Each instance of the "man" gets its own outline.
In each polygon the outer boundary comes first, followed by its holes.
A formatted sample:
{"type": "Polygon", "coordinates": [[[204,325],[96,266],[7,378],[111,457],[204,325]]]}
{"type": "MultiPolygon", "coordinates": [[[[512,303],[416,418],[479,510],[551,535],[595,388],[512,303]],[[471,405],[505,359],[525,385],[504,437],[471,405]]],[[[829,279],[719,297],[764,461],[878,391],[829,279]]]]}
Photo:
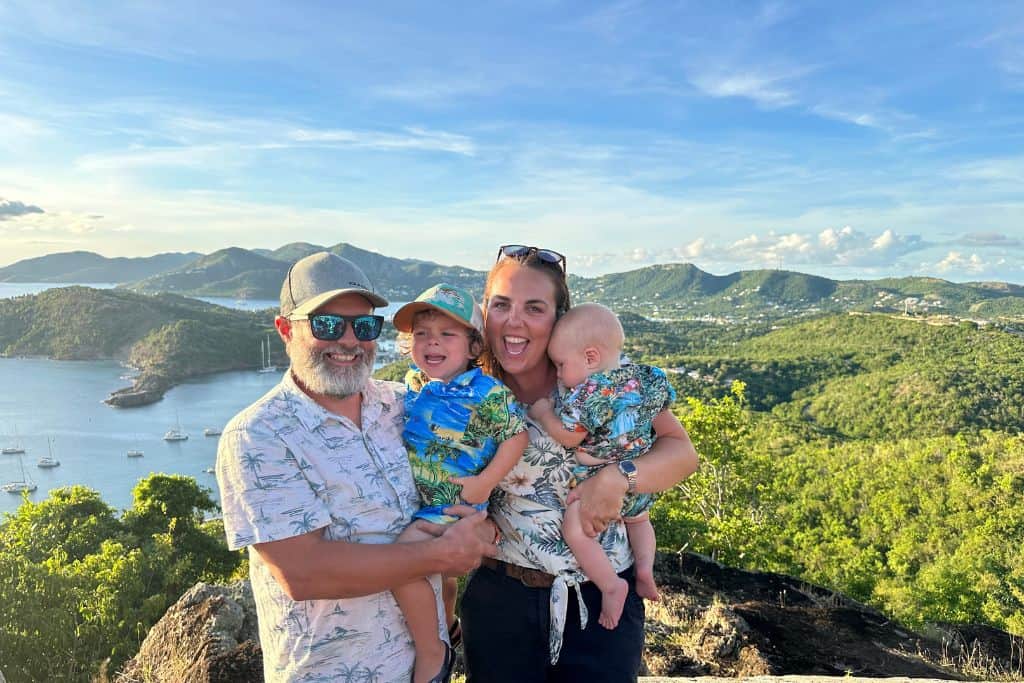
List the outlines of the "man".
{"type": "Polygon", "coordinates": [[[357,265],[325,251],[300,260],[290,268],[282,286],[276,328],[286,347],[292,366],[275,388],[235,417],[224,430],[218,449],[217,475],[229,548],[247,547],[267,681],[364,680],[409,682],[413,666],[414,646],[389,589],[422,577],[431,577],[437,597],[439,633],[447,637],[439,591],[441,573],[460,574],[478,566],[482,553],[494,557],[493,529],[483,514],[468,508],[453,508],[464,518],[450,527],[432,529],[435,538],[417,543],[392,543],[420,505],[402,440],[404,386],[370,379],[382,317],[373,315],[374,307],[386,306],[357,265]]]}

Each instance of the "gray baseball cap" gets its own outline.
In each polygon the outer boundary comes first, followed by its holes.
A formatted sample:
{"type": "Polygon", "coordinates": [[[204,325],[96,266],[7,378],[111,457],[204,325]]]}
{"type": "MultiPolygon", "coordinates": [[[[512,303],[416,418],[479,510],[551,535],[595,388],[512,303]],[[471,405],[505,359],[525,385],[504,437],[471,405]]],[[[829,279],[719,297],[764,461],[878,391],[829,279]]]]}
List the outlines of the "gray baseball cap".
{"type": "Polygon", "coordinates": [[[282,316],[301,315],[309,314],[336,297],[347,294],[357,294],[363,296],[375,307],[388,306],[388,301],[375,293],[372,286],[364,272],[352,262],[335,254],[325,251],[312,254],[301,259],[290,267],[282,286],[280,298],[280,312],[282,316]]]}

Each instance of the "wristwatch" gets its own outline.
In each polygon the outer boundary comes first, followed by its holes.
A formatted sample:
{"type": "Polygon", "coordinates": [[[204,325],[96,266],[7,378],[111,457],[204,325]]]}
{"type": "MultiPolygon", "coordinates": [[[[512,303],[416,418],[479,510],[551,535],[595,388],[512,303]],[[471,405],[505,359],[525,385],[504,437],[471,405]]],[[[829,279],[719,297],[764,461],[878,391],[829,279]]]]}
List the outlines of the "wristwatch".
{"type": "Polygon", "coordinates": [[[617,466],[619,471],[627,480],[628,484],[627,493],[636,493],[637,487],[637,466],[631,461],[618,461],[617,466]]]}

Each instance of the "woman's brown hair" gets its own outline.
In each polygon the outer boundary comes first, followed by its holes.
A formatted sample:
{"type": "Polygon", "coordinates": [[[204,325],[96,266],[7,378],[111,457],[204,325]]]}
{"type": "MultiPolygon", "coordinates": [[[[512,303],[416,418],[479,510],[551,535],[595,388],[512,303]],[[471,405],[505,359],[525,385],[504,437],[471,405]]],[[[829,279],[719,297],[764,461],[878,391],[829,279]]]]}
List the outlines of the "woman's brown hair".
{"type": "MultiPolygon", "coordinates": [[[[488,273],[483,294],[484,337],[486,341],[486,323],[493,282],[498,272],[512,264],[530,268],[544,274],[553,283],[555,299],[556,321],[572,306],[565,272],[560,264],[548,262],[540,259],[534,249],[522,257],[514,257],[500,256],[488,273]]],[[[500,380],[504,380],[503,371],[494,356],[489,346],[485,344],[483,353],[479,356],[479,362],[485,373],[500,380]]]]}

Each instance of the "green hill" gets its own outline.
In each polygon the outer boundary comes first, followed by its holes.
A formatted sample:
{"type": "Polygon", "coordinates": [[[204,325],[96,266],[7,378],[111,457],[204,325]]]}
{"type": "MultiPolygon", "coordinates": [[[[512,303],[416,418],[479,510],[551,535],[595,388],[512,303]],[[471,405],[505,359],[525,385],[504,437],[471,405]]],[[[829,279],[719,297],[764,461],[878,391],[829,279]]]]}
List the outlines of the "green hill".
{"type": "Polygon", "coordinates": [[[214,252],[170,271],[127,285],[133,290],[143,292],[163,292],[167,291],[210,296],[231,296],[244,294],[256,298],[276,298],[289,265],[279,260],[261,256],[249,250],[233,247],[214,252]]]}
{"type": "Polygon", "coordinates": [[[0,269],[0,282],[51,282],[74,283],[118,283],[143,279],[178,267],[195,259],[200,255],[194,252],[184,253],[169,253],[141,258],[107,258],[93,252],[74,251],[23,260],[0,269]]]}
{"type": "MultiPolygon", "coordinates": [[[[803,322],[764,333],[756,331],[744,336],[736,330],[722,339],[704,338],[703,346],[690,344],[688,353],[660,355],[659,362],[679,370],[673,376],[684,395],[720,396],[735,378],[747,383],[747,396],[754,407],[795,422],[806,422],[841,437],[904,437],[947,434],[988,429],[1019,431],[1024,424],[1024,337],[992,326],[983,328],[965,321],[958,324],[928,324],[920,320],[877,314],[841,314],[803,322]]],[[[650,349],[665,349],[665,340],[658,344],[659,334],[685,336],[683,329],[668,325],[660,332],[637,333],[627,324],[627,335],[650,349]]]]}
{"type": "MultiPolygon", "coordinates": [[[[259,367],[259,345],[271,329],[271,319],[258,314],[226,308],[171,294],[148,296],[121,290],[100,290],[84,287],[51,289],[36,295],[0,300],[0,356],[39,356],[70,360],[115,359],[129,361],[141,371],[136,388],[163,390],[187,377],[215,372],[259,367]]],[[[275,340],[271,352],[278,360],[283,357],[283,347],[275,340]]]]}
{"type": "MultiPolygon", "coordinates": [[[[653,317],[677,320],[713,318],[730,323],[755,323],[847,311],[904,312],[920,316],[940,315],[984,319],[1024,319],[1024,286],[994,282],[955,283],[932,277],[914,277],[840,281],[808,274],[778,270],[750,270],[721,275],[709,274],[691,263],[657,265],[591,278],[568,275],[574,301],[599,301],[621,311],[632,311],[653,317]]],[[[71,252],[21,261],[0,270],[0,281],[118,282],[133,290],[150,293],[166,291],[189,295],[277,299],[288,264],[323,249],[347,257],[365,270],[383,296],[398,301],[407,300],[442,280],[463,286],[480,295],[486,276],[486,272],[414,259],[400,259],[341,243],[328,247],[296,241],[273,250],[230,247],[204,256],[195,254],[166,254],[143,259],[109,259],[87,252],[71,252]]]]}
{"type": "Polygon", "coordinates": [[[133,290],[143,292],[171,291],[190,295],[213,296],[233,296],[244,295],[252,298],[275,299],[279,296],[281,284],[291,263],[309,254],[326,250],[347,258],[361,267],[370,277],[375,287],[387,297],[398,300],[411,299],[427,288],[443,281],[464,286],[478,293],[482,292],[485,273],[456,266],[449,267],[426,261],[393,258],[342,243],[327,248],[306,243],[292,243],[274,251],[258,253],[240,248],[223,249],[168,272],[128,285],[133,290]]]}

